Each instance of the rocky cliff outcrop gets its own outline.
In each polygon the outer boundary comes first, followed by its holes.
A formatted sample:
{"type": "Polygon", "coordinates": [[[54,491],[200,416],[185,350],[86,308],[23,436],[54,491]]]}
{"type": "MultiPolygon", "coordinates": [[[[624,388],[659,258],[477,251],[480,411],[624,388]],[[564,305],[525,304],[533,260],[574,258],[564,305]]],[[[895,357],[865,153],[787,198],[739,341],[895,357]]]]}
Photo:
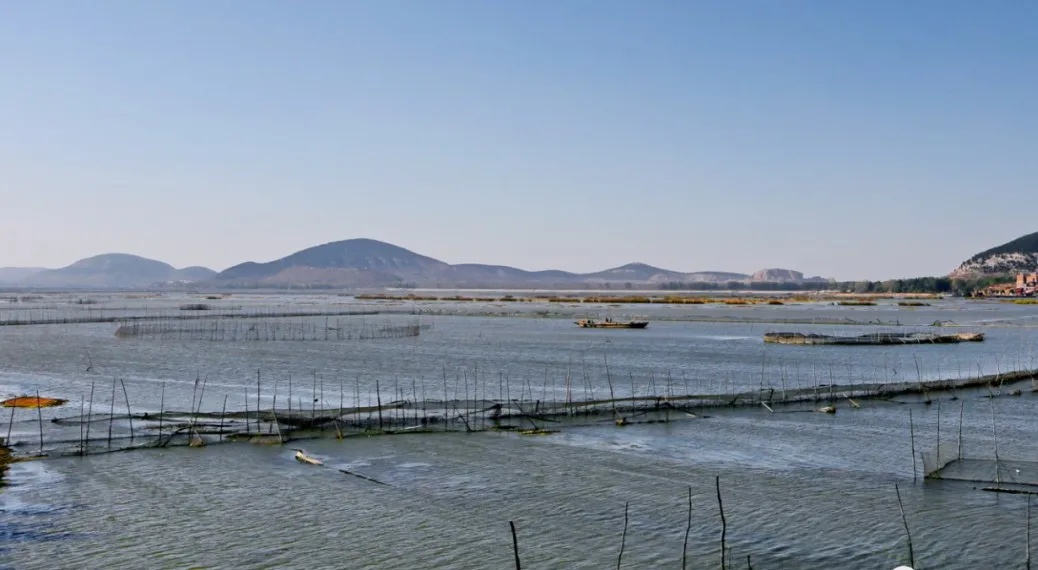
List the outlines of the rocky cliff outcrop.
{"type": "Polygon", "coordinates": [[[750,278],[751,282],[777,282],[798,283],[803,281],[804,277],[803,273],[797,271],[785,269],[770,268],[761,270],[754,273],[750,278]]]}
{"type": "Polygon", "coordinates": [[[964,278],[988,275],[1006,275],[1024,272],[1032,272],[1038,270],[1038,231],[1019,238],[977,254],[964,262],[949,275],[954,278],[964,278]]]}

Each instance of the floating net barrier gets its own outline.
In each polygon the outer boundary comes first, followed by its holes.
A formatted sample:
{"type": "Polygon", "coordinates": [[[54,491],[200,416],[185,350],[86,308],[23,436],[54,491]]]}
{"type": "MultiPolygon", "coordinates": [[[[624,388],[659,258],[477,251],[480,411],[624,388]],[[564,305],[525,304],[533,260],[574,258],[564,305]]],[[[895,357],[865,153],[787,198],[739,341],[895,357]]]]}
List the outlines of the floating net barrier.
{"type": "MultiPolygon", "coordinates": [[[[440,399],[419,397],[434,384],[403,386],[376,383],[375,391],[343,390],[343,383],[327,399],[315,389],[280,390],[268,380],[261,391],[258,386],[235,395],[220,389],[206,391],[206,380],[197,385],[199,395],[190,408],[131,413],[135,408],[124,390],[91,391],[58,408],[13,409],[0,429],[0,436],[21,455],[75,455],[150,447],[193,445],[240,440],[280,444],[290,440],[386,433],[504,430],[514,430],[524,434],[541,434],[581,425],[654,423],[706,417],[709,409],[752,406],[775,407],[773,411],[834,413],[859,407],[866,399],[889,400],[901,395],[918,403],[939,391],[998,384],[1001,396],[1010,397],[1019,390],[1009,390],[1009,383],[1035,378],[1033,370],[988,377],[925,383],[835,385],[783,390],[769,388],[738,393],[684,394],[663,383],[635,396],[609,397],[609,390],[591,390],[567,378],[564,384],[538,397],[529,387],[516,397],[484,398],[458,379],[443,382],[440,399]],[[258,390],[270,407],[256,406],[258,390]],[[329,405],[334,398],[340,406],[329,405]],[[472,397],[455,397],[467,393],[472,397]]],[[[1018,461],[989,462],[959,457],[958,445],[940,446],[940,453],[923,452],[923,466],[927,478],[1012,481],[1038,484],[1038,468],[1018,461]]]]}
{"type": "Polygon", "coordinates": [[[226,342],[269,341],[337,341],[387,339],[415,337],[432,326],[414,321],[403,323],[388,322],[375,323],[351,319],[275,318],[259,319],[231,319],[179,320],[163,319],[125,323],[116,330],[115,335],[120,338],[141,338],[145,339],[226,342]]]}
{"type": "Polygon", "coordinates": [[[70,311],[62,309],[41,309],[37,310],[0,312],[0,326],[26,326],[56,324],[73,324],[124,323],[139,321],[172,320],[203,320],[215,318],[240,319],[303,317],[323,317],[379,315],[385,311],[361,309],[293,310],[230,310],[226,306],[218,309],[203,310],[182,308],[142,310],[130,308],[110,308],[90,312],[84,315],[81,311],[70,311]]]}
{"type": "MultiPolygon", "coordinates": [[[[1002,396],[1012,397],[1022,395],[1019,389],[990,391],[986,397],[991,398],[991,415],[990,436],[983,439],[983,448],[978,448],[976,440],[965,446],[962,432],[964,401],[959,404],[959,423],[950,427],[958,429],[958,433],[941,440],[940,405],[937,411],[937,439],[935,449],[920,451],[924,478],[934,480],[949,480],[979,483],[991,483],[998,487],[984,490],[1001,490],[1001,484],[1038,487],[1038,461],[1027,459],[1030,453],[1024,452],[1025,458],[1013,457],[1022,454],[1018,446],[1010,446],[1014,449],[1008,457],[1004,452],[1000,454],[999,437],[993,399],[1002,396]]],[[[1038,494],[1038,488],[1027,491],[1016,491],[1038,494]]]]}
{"type": "Polygon", "coordinates": [[[1038,486],[1038,461],[1019,460],[1014,459],[960,458],[948,459],[945,463],[929,466],[937,468],[926,473],[926,478],[984,483],[1032,486],[1038,486]]]}

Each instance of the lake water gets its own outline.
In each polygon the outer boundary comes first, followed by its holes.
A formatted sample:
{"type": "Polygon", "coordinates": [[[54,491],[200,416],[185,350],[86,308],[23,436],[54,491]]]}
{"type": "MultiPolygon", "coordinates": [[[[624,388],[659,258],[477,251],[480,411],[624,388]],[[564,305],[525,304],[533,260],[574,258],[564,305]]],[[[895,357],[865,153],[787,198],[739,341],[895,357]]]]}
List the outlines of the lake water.
{"type": "MultiPolygon", "coordinates": [[[[687,551],[689,568],[718,568],[721,525],[714,479],[719,475],[733,567],[776,568],[892,568],[907,561],[907,545],[894,485],[900,488],[919,568],[1022,567],[1026,554],[1026,496],[981,492],[979,484],[914,480],[908,412],[912,411],[918,451],[936,446],[938,406],[898,397],[895,401],[864,400],[860,409],[841,406],[838,414],[770,413],[764,409],[718,409],[661,423],[614,426],[610,419],[584,421],[544,437],[497,432],[424,434],[299,441],[325,468],[297,463],[291,448],[240,443],[43,459],[13,465],[0,495],[0,568],[513,568],[509,521],[515,521],[523,568],[615,568],[628,504],[628,522],[622,562],[626,568],[680,567],[691,496],[692,514],[687,551]],[[386,486],[342,473],[340,468],[385,482],[386,486]]],[[[247,392],[254,404],[257,369],[261,372],[264,406],[293,379],[296,398],[324,407],[371,402],[377,379],[382,394],[441,396],[457,397],[469,382],[489,398],[563,399],[567,376],[576,397],[608,394],[607,367],[617,396],[652,392],[707,393],[841,383],[947,378],[1034,367],[1038,308],[993,302],[935,301],[928,307],[837,307],[821,304],[774,306],[580,307],[539,304],[376,304],[329,296],[237,296],[209,303],[261,310],[307,307],[319,311],[374,308],[407,314],[352,316],[354,323],[414,322],[430,326],[414,338],[355,341],[262,342],[115,338],[115,323],[0,327],[0,396],[36,393],[71,399],[68,405],[42,412],[50,452],[54,418],[75,416],[95,383],[94,411],[105,414],[111,406],[112,378],[123,379],[134,414],[191,406],[196,376],[207,378],[202,410],[244,409],[247,392]],[[898,322],[916,329],[940,320],[987,333],[986,342],[952,345],[880,347],[804,347],[764,345],[763,332],[775,330],[848,334],[891,327],[809,324],[839,320],[898,322]],[[654,320],[647,330],[583,330],[572,325],[572,316],[647,314],[654,320]]],[[[988,399],[976,391],[940,396],[942,444],[955,445],[961,412],[965,455],[992,456],[992,422],[1002,458],[1035,458],[1034,394],[1024,385],[1023,396],[988,399]]],[[[187,297],[130,298],[113,294],[86,305],[59,304],[52,297],[2,308],[22,314],[79,314],[80,310],[173,315],[187,297]]],[[[36,450],[40,430],[35,410],[21,411],[11,428],[20,454],[36,450]]],[[[126,406],[120,387],[115,407],[126,406]]]]}

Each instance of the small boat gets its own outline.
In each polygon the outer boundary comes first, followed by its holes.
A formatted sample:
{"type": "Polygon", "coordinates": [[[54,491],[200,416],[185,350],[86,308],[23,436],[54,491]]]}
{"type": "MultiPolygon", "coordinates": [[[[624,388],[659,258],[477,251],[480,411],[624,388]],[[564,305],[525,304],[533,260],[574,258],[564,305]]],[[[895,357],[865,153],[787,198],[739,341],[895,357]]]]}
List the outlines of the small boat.
{"type": "Polygon", "coordinates": [[[296,450],[295,459],[303,463],[315,465],[323,465],[323,462],[315,458],[311,457],[307,455],[301,450],[296,450]]]}
{"type": "Polygon", "coordinates": [[[587,319],[582,319],[574,322],[576,325],[582,328],[613,328],[636,329],[644,329],[649,325],[648,321],[616,321],[610,318],[603,319],[605,320],[587,319]]]}

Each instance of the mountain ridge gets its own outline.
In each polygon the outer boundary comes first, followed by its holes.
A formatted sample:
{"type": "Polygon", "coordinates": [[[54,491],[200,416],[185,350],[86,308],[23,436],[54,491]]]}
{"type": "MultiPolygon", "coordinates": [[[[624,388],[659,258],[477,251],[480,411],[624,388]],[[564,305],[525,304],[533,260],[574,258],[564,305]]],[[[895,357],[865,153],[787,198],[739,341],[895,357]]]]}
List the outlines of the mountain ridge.
{"type": "Polygon", "coordinates": [[[83,288],[87,289],[134,288],[199,282],[209,280],[217,273],[205,267],[195,266],[178,269],[164,262],[127,253],[106,253],[82,259],[62,268],[41,270],[24,277],[14,283],[20,286],[42,288],[83,288]]]}
{"type": "Polygon", "coordinates": [[[972,256],[951,272],[950,277],[958,278],[981,276],[1008,275],[1023,272],[1030,272],[1038,270],[1038,232],[1033,232],[1019,237],[997,246],[983,251],[972,256]]]}
{"type": "Polygon", "coordinates": [[[6,285],[19,282],[25,280],[33,275],[46,270],[46,268],[38,267],[0,267],[0,284],[6,285]]]}
{"type": "MultiPolygon", "coordinates": [[[[396,287],[463,288],[631,288],[637,285],[655,288],[724,284],[731,282],[753,283],[753,274],[716,271],[681,272],[634,262],[596,272],[580,273],[554,269],[530,271],[510,266],[475,263],[450,264],[396,245],[367,238],[355,238],[312,246],[267,262],[245,261],[219,272],[200,266],[177,268],[165,262],[125,253],[108,253],[85,258],[59,269],[12,268],[5,274],[0,267],[0,283],[6,287],[45,288],[126,289],[182,287],[247,288],[373,288],[396,287]],[[6,274],[15,276],[6,281],[1,278],[6,274]]],[[[770,283],[781,283],[785,277],[802,277],[802,273],[790,270],[762,270],[759,274],[768,273],[770,283]]]]}
{"type": "MultiPolygon", "coordinates": [[[[313,246],[268,262],[244,262],[218,273],[212,280],[212,285],[232,287],[399,287],[413,286],[434,287],[492,287],[499,286],[540,287],[562,287],[582,284],[604,286],[662,285],[668,283],[718,283],[749,280],[750,274],[723,272],[680,272],[635,262],[596,272],[577,273],[554,269],[529,271],[509,266],[472,263],[450,264],[392,244],[366,238],[354,238],[313,246]]],[[[790,270],[789,274],[803,275],[790,270]]]]}

